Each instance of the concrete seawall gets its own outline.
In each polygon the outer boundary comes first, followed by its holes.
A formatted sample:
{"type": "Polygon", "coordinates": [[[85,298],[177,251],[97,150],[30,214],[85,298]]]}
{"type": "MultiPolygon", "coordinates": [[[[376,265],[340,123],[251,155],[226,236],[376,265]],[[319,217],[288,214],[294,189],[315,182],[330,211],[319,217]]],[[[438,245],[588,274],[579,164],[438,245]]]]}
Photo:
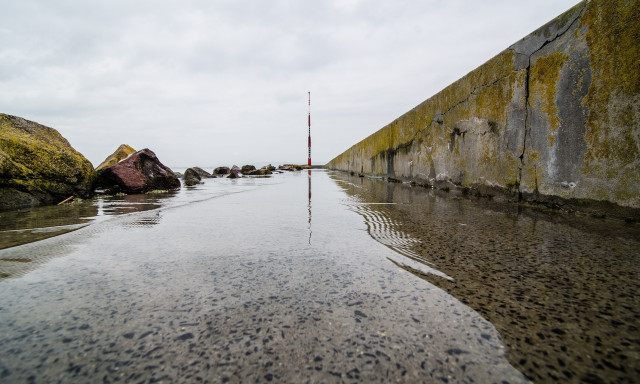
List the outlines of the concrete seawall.
{"type": "Polygon", "coordinates": [[[452,190],[458,190],[481,195],[586,208],[594,212],[622,212],[637,218],[640,211],[640,24],[640,0],[593,0],[582,2],[500,53],[495,57],[327,163],[329,168],[452,190]]]}

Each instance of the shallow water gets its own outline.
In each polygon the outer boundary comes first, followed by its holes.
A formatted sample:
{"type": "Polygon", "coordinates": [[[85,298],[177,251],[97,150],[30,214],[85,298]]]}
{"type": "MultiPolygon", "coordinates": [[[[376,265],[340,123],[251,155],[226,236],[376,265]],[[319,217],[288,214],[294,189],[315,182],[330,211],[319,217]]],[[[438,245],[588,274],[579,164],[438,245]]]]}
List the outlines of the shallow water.
{"type": "Polygon", "coordinates": [[[525,210],[518,206],[456,198],[420,188],[339,174],[332,174],[332,178],[356,201],[377,203],[353,205],[353,210],[363,217],[373,238],[392,248],[402,248],[404,252],[417,257],[448,278],[406,265],[406,269],[443,289],[474,309],[495,326],[505,341],[509,361],[535,382],[640,382],[640,299],[638,295],[640,288],[640,229],[638,225],[569,215],[551,214],[525,210]]]}
{"type": "Polygon", "coordinates": [[[493,326],[471,309],[433,285],[397,267],[390,260],[399,254],[371,239],[361,218],[348,210],[350,199],[324,171],[314,171],[311,179],[304,173],[284,174],[269,179],[207,180],[205,184],[185,192],[208,198],[161,202],[162,208],[107,217],[60,236],[0,250],[0,258],[19,267],[39,262],[36,267],[0,281],[0,375],[3,382],[104,381],[150,382],[345,381],[370,382],[444,380],[484,382],[498,380],[522,382],[526,379],[506,361],[500,337],[493,326]],[[33,261],[19,263],[20,257],[33,261]]]}
{"type": "MultiPolygon", "coordinates": [[[[164,382],[245,382],[249,381],[308,382],[523,382],[527,379],[511,365],[540,381],[594,379],[634,382],[638,378],[637,297],[638,229],[606,223],[606,232],[588,221],[560,222],[545,214],[541,218],[475,202],[437,197],[425,191],[385,182],[314,170],[310,178],[306,173],[281,174],[269,179],[207,179],[205,184],[173,194],[90,200],[63,207],[50,207],[26,221],[33,231],[53,224],[69,233],[0,250],[0,319],[0,382],[85,382],[89,381],[164,382]],[[605,249],[584,255],[585,246],[605,249]],[[52,224],[49,218],[62,216],[68,221],[52,224]],[[557,277],[569,273],[570,284],[557,277]],[[608,353],[604,358],[593,349],[608,353]]],[[[1,235],[25,229],[23,225],[3,217],[1,235]]]]}

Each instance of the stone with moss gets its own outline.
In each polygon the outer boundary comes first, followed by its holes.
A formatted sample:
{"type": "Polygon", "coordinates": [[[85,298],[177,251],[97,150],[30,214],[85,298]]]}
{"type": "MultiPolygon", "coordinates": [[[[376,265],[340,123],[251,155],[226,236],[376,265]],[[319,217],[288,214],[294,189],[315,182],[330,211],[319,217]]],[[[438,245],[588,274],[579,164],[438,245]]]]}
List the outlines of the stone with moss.
{"type": "Polygon", "coordinates": [[[216,177],[218,177],[229,174],[230,172],[230,168],[225,166],[220,166],[222,167],[218,167],[213,170],[213,175],[216,177]]]}
{"type": "Polygon", "coordinates": [[[256,170],[256,167],[253,165],[243,165],[241,169],[241,173],[243,174],[247,174],[251,172],[252,171],[256,170]]]}
{"type": "Polygon", "coordinates": [[[182,177],[183,181],[183,183],[187,186],[194,186],[194,185],[202,183],[201,181],[201,177],[198,171],[193,168],[188,168],[184,173],[182,177]]]}
{"type": "Polygon", "coordinates": [[[251,170],[246,173],[242,173],[248,176],[267,176],[272,174],[273,173],[269,170],[265,168],[260,168],[262,169],[257,169],[251,170]]]}
{"type": "Polygon", "coordinates": [[[121,144],[116,150],[116,151],[107,157],[96,169],[96,171],[100,171],[102,169],[116,164],[120,161],[126,159],[130,155],[136,152],[134,148],[126,144],[121,144]]]}
{"type": "Polygon", "coordinates": [[[71,196],[87,197],[93,194],[96,175],[92,165],[82,154],[75,150],[65,138],[55,129],[12,115],[0,114],[0,209],[12,209],[30,206],[56,204],[71,196]]]}

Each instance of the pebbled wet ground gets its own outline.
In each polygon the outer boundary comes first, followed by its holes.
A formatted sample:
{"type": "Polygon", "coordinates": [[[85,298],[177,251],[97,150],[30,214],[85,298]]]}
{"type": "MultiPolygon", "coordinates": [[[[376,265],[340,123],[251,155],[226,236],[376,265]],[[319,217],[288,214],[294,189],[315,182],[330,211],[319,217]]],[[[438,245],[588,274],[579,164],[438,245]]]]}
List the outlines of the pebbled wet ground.
{"type": "Polygon", "coordinates": [[[353,196],[323,171],[314,171],[310,180],[306,173],[283,174],[270,179],[212,180],[188,192],[201,197],[178,204],[160,204],[160,208],[102,218],[64,234],[0,250],[0,266],[6,275],[0,282],[0,383],[173,382],[526,382],[526,378],[507,361],[501,335],[478,312],[415,273],[441,272],[421,260],[420,246],[430,244],[422,240],[395,243],[392,234],[387,244],[372,236],[369,222],[353,212],[354,207],[374,206],[353,196]]]}
{"type": "Polygon", "coordinates": [[[633,224],[564,214],[546,213],[516,206],[494,203],[486,200],[474,201],[420,188],[373,179],[353,177],[342,173],[332,173],[331,177],[351,196],[345,203],[365,220],[369,234],[377,241],[422,263],[397,263],[403,268],[443,289],[475,310],[495,326],[505,342],[508,361],[535,382],[640,383],[640,272],[640,226],[633,224]]]}

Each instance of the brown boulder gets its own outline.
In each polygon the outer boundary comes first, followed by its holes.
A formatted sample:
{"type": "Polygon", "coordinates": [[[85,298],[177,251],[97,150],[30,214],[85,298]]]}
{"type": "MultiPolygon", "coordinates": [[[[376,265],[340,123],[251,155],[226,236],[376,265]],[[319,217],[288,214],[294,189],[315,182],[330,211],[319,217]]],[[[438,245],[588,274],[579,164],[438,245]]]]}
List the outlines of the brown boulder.
{"type": "Polygon", "coordinates": [[[143,149],[131,155],[127,158],[114,165],[104,168],[98,172],[98,187],[106,190],[110,193],[121,192],[132,194],[137,193],[143,193],[154,190],[176,189],[180,187],[180,182],[178,178],[171,169],[163,165],[152,150],[147,149],[143,149]]]}

